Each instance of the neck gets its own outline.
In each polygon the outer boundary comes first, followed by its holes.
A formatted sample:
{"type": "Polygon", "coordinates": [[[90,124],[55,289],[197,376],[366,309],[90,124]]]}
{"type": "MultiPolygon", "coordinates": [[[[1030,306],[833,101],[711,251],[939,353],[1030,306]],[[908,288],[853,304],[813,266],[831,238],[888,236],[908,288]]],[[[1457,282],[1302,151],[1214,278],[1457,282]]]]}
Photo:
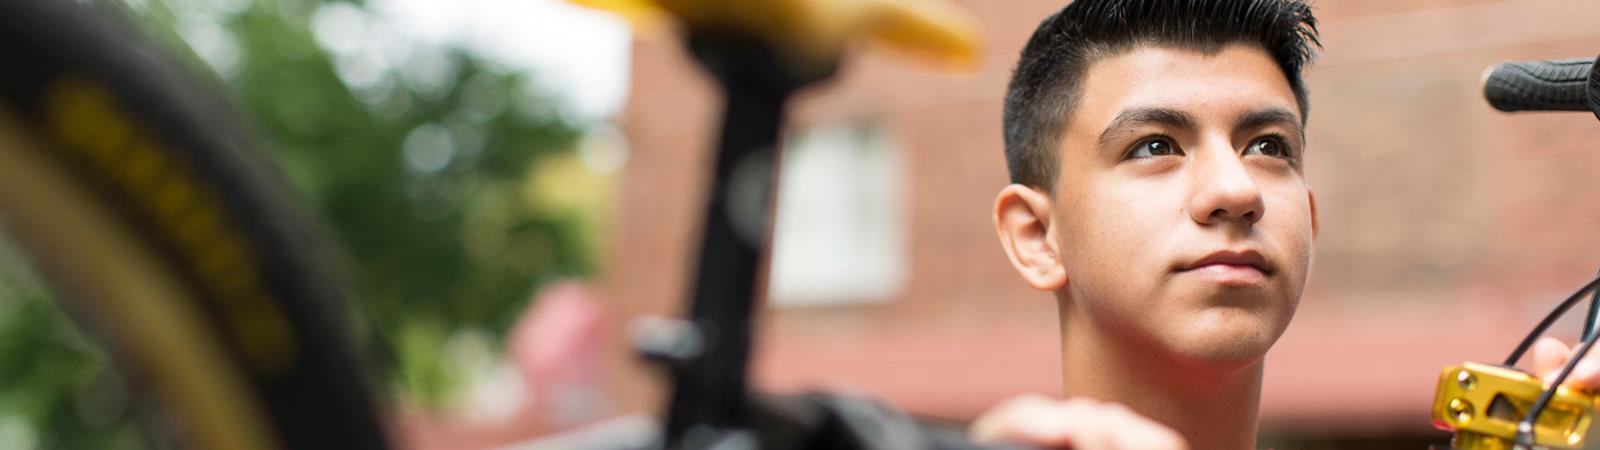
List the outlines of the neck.
{"type": "Polygon", "coordinates": [[[1149,342],[1141,342],[1101,328],[1087,320],[1077,320],[1064,302],[1061,309],[1064,391],[1065,397],[1085,397],[1122,404],[1144,416],[1168,426],[1183,436],[1192,450],[1254,450],[1263,366],[1260,358],[1245,366],[1215,367],[1198,363],[1188,363],[1149,342]]]}

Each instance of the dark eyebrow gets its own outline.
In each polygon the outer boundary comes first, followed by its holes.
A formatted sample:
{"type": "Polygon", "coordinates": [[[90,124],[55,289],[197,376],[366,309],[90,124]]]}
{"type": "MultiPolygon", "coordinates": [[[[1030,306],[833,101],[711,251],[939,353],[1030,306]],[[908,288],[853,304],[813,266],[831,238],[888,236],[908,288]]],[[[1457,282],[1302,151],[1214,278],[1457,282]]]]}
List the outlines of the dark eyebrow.
{"type": "Polygon", "coordinates": [[[1194,130],[1196,121],[1188,113],[1174,109],[1164,108],[1136,108],[1120,112],[1108,125],[1099,136],[1098,145],[1103,146],[1120,135],[1127,133],[1132,129],[1144,125],[1160,125],[1183,130],[1194,130]]]}
{"type": "Polygon", "coordinates": [[[1277,125],[1291,130],[1296,138],[1304,140],[1304,130],[1299,118],[1294,112],[1281,108],[1274,107],[1265,109],[1254,110],[1240,116],[1235,122],[1234,130],[1247,130],[1277,125]]]}

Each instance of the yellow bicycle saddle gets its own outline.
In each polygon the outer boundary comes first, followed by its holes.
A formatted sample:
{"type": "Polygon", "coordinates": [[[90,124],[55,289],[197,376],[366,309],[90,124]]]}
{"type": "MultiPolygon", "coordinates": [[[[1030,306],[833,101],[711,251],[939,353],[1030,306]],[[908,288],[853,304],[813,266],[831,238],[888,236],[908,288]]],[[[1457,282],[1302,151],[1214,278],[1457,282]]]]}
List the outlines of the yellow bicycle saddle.
{"type": "Polygon", "coordinates": [[[576,3],[618,13],[637,24],[654,22],[665,15],[689,28],[699,30],[722,29],[757,36],[811,64],[827,65],[835,61],[849,44],[863,38],[869,38],[894,48],[958,67],[969,67],[976,62],[979,46],[979,33],[975,22],[961,12],[938,0],[571,0],[576,3]]]}

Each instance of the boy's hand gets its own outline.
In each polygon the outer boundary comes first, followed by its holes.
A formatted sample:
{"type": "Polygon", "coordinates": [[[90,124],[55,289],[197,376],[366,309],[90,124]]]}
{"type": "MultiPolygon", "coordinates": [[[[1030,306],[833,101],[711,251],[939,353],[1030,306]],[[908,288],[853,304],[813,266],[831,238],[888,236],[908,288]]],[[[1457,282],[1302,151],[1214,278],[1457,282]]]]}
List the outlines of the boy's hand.
{"type": "Polygon", "coordinates": [[[1057,400],[1037,395],[1026,395],[1011,399],[987,411],[974,422],[970,432],[973,439],[981,443],[1003,442],[1057,449],[1092,450],[1187,450],[1187,446],[1178,433],[1158,423],[1137,414],[1120,404],[1099,402],[1080,398],[1057,400]]]}
{"type": "MultiPolygon", "coordinates": [[[[1542,378],[1547,386],[1552,382],[1566,363],[1573,357],[1574,349],[1568,347],[1558,339],[1551,337],[1542,337],[1533,345],[1532,354],[1534,373],[1542,378]]],[[[1564,386],[1587,391],[1594,391],[1600,388],[1600,354],[1600,345],[1596,345],[1589,354],[1574,367],[1573,371],[1565,381],[1564,386]]]]}

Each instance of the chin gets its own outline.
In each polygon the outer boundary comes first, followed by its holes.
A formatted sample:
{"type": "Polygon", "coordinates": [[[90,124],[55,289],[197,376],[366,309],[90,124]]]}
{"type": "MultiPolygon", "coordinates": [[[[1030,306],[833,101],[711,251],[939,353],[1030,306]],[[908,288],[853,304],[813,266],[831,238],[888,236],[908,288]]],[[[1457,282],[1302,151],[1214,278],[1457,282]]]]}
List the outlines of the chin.
{"type": "Polygon", "coordinates": [[[1177,327],[1164,339],[1175,356],[1184,360],[1186,365],[1226,370],[1247,368],[1259,362],[1284,331],[1292,314],[1272,314],[1277,311],[1252,310],[1234,307],[1212,307],[1193,315],[1186,326],[1177,327]]]}

